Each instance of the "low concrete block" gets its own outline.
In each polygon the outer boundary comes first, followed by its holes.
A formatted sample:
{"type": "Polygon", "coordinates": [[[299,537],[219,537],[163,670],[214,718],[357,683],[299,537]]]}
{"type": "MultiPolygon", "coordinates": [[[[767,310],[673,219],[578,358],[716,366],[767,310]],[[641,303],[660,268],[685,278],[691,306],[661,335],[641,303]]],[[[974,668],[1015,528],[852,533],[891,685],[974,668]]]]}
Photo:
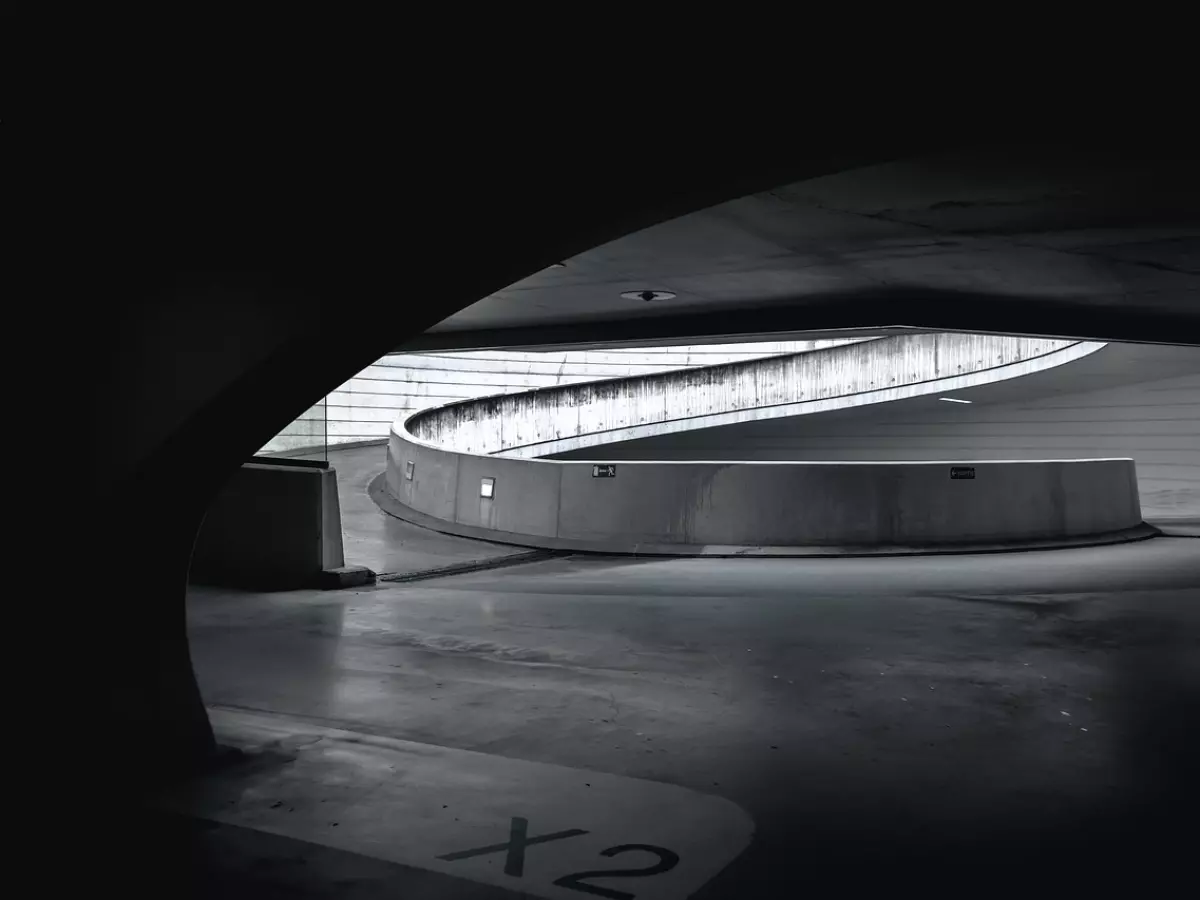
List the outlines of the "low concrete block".
{"type": "Polygon", "coordinates": [[[340,513],[335,469],[256,463],[244,464],[212,503],[197,537],[189,573],[190,581],[267,590],[309,587],[319,583],[323,572],[344,567],[340,513]]]}
{"type": "Polygon", "coordinates": [[[343,566],[337,568],[324,570],[319,574],[318,582],[320,587],[327,590],[357,587],[374,584],[377,576],[371,569],[361,566],[343,566]]]}

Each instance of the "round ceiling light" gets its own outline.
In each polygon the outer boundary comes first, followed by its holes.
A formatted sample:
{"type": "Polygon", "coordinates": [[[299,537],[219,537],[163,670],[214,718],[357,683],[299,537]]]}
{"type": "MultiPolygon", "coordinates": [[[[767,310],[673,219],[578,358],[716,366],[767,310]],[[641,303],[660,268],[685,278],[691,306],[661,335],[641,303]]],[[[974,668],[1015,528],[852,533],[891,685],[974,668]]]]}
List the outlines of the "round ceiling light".
{"type": "Polygon", "coordinates": [[[621,294],[621,298],[632,300],[640,300],[646,302],[666,300],[675,298],[677,294],[667,291],[643,290],[625,292],[621,294]]]}

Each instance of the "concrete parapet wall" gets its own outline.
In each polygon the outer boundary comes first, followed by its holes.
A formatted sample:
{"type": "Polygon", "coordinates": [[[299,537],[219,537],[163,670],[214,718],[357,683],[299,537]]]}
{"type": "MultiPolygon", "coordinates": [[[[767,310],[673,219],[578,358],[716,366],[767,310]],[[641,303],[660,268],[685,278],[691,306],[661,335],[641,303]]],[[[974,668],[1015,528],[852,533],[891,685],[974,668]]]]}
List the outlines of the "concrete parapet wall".
{"type": "Polygon", "coordinates": [[[1083,359],[1014,380],[955,391],[954,397],[970,399],[970,404],[940,402],[936,395],[837,409],[817,414],[769,419],[700,430],[695,429],[572,451],[559,459],[587,459],[602,453],[610,461],[632,460],[855,461],[915,461],[953,458],[961,460],[1127,457],[1135,459],[1144,516],[1154,518],[1200,515],[1200,348],[1108,344],[1083,359]]]}
{"type": "Polygon", "coordinates": [[[517,539],[528,545],[616,552],[665,552],[712,547],[946,547],[1076,539],[1134,528],[1142,524],[1134,463],[1127,459],[973,462],[973,479],[951,479],[952,462],[874,463],[625,462],[617,464],[615,478],[593,477],[593,461],[567,462],[478,455],[443,449],[413,438],[399,422],[389,438],[386,490],[399,504],[461,533],[517,539]],[[483,479],[492,479],[491,497],[481,496],[483,479]]]}
{"type": "Polygon", "coordinates": [[[453,403],[408,418],[411,435],[430,444],[462,452],[537,457],[589,448],[608,443],[775,418],[805,415],[960,389],[1020,377],[1075,361],[1102,348],[1103,344],[1032,338],[937,333],[883,337],[809,352],[737,361],[698,368],[552,387],[453,403]]]}

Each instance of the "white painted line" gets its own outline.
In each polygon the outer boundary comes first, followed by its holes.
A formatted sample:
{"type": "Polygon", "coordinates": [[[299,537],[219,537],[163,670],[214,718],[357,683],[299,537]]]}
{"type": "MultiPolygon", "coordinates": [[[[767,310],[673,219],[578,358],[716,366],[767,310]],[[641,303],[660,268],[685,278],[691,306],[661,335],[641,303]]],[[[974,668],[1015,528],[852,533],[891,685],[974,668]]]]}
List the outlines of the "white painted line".
{"type": "Polygon", "coordinates": [[[258,762],[203,778],[160,799],[164,807],[195,816],[315,843],[548,898],[592,896],[672,900],[689,896],[731,862],[751,841],[754,826],[748,814],[729,800],[661,783],[319,727],[280,717],[213,709],[212,721],[222,741],[261,755],[258,762]]]}

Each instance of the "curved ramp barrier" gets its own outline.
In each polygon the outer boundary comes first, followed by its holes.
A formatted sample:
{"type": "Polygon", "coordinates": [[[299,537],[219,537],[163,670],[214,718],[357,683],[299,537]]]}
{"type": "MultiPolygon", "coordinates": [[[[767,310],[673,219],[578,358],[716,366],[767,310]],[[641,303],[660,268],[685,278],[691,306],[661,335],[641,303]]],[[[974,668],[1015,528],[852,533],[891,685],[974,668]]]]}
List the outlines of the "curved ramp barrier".
{"type": "Polygon", "coordinates": [[[423,409],[455,401],[604,379],[623,378],[787,354],[808,352],[870,339],[874,337],[853,335],[833,338],[662,347],[567,350],[503,350],[388,354],[345,382],[277,434],[260,452],[267,454],[309,452],[331,446],[385,443],[393,421],[423,409]]]}
{"type": "Polygon", "coordinates": [[[398,504],[391,511],[453,533],[549,548],[608,552],[706,554],[778,553],[800,548],[832,552],[975,549],[1074,542],[1103,535],[1126,538],[1153,534],[1143,530],[1133,460],[1102,460],[993,462],[959,466],[952,463],[689,463],[626,462],[618,464],[523,460],[446,452],[392,435],[385,489],[398,504]]]}
{"type": "Polygon", "coordinates": [[[433,445],[464,452],[539,457],[626,440],[759,420],[809,414],[950,391],[1021,377],[1078,360],[1106,346],[1101,343],[975,335],[929,333],[883,337],[825,349],[629,378],[617,378],[462,401],[426,410],[407,419],[411,436],[433,445]]]}
{"type": "Polygon", "coordinates": [[[386,473],[376,482],[374,496],[394,514],[452,533],[548,548],[630,553],[739,554],[913,552],[1019,548],[1134,539],[1156,533],[1142,522],[1134,462],[1130,459],[899,462],[575,461],[532,459],[534,449],[541,454],[664,426],[710,427],[714,419],[734,415],[797,415],[816,408],[884,401],[909,392],[944,392],[971,380],[1000,380],[1070,362],[1104,346],[1064,341],[933,334],[896,336],[829,350],[634,378],[548,389],[454,404],[419,413],[392,426],[386,473]]]}

